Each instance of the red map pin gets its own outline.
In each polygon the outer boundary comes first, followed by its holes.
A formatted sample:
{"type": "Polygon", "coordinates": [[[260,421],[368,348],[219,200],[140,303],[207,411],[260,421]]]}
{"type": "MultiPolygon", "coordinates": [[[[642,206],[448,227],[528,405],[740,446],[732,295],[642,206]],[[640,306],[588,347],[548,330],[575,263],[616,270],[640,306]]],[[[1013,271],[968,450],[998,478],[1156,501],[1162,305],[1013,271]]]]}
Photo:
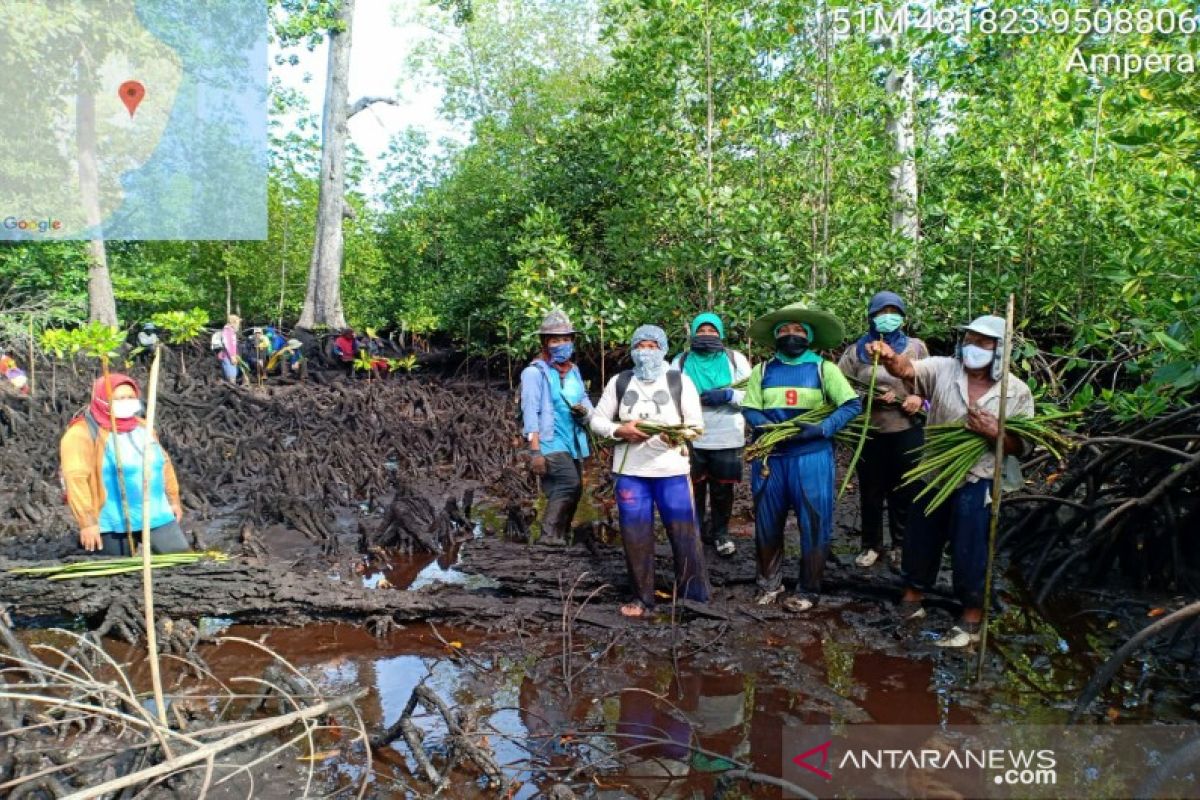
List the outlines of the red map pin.
{"type": "Polygon", "coordinates": [[[138,107],[144,98],[145,94],[145,88],[141,82],[131,80],[124,83],[119,87],[119,97],[127,108],[132,118],[138,107]]]}

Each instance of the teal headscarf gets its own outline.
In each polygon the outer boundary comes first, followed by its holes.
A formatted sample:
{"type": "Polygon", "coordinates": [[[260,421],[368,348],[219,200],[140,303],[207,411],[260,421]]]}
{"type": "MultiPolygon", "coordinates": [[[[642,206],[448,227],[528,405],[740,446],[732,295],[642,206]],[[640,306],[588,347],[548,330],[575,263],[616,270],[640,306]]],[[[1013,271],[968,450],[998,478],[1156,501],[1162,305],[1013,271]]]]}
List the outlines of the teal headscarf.
{"type": "MultiPolygon", "coordinates": [[[[820,355],[816,351],[809,349],[799,356],[795,357],[788,356],[778,351],[775,354],[775,358],[788,365],[795,365],[805,363],[818,363],[822,360],[820,355]]],[[[811,342],[813,336],[813,329],[808,323],[800,322],[811,342]]],[[[786,320],[777,324],[773,331],[773,336],[778,337],[779,331],[783,326],[791,323],[786,320]]]]}
{"type": "MultiPolygon", "coordinates": [[[[732,382],[732,375],[728,356],[723,349],[709,352],[689,351],[684,362],[684,371],[696,386],[698,392],[704,392],[712,389],[728,387],[732,382]]],[[[725,334],[723,322],[715,313],[705,312],[696,316],[690,326],[690,332],[694,336],[700,326],[707,323],[715,327],[720,337],[724,339],[725,334]]]]}

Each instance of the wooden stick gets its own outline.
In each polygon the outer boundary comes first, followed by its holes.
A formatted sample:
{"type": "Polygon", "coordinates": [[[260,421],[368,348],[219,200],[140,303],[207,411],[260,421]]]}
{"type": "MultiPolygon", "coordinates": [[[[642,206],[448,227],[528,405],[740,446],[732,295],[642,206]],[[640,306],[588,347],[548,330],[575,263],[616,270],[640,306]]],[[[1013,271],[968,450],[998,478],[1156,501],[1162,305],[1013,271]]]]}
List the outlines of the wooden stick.
{"type": "Polygon", "coordinates": [[[156,344],[148,380],[147,408],[145,430],[146,440],[142,455],[142,529],[141,533],[143,594],[148,656],[157,715],[160,725],[167,726],[166,708],[164,700],[157,646],[157,637],[154,608],[151,556],[151,529],[149,496],[150,486],[150,458],[154,443],[154,429],[157,395],[157,385],[160,366],[161,350],[156,344]]]}
{"type": "Polygon", "coordinates": [[[994,454],[994,466],[991,491],[991,514],[988,537],[988,553],[983,602],[983,614],[981,622],[981,635],[975,680],[981,679],[986,652],[988,626],[991,602],[996,539],[1001,506],[1002,486],[1005,452],[1008,379],[1013,336],[1014,312],[1014,295],[1010,293],[1008,300],[1002,353],[999,401],[997,420],[998,433],[994,454]]]}
{"type": "Polygon", "coordinates": [[[280,716],[266,720],[255,726],[194,750],[189,753],[162,762],[153,766],[82,790],[68,795],[66,800],[88,800],[171,773],[194,764],[206,761],[217,754],[246,743],[264,735],[301,721],[322,715],[331,711],[351,704],[367,694],[368,689],[361,688],[346,695],[280,716]]]}
{"type": "Polygon", "coordinates": [[[36,366],[34,356],[34,318],[31,312],[29,319],[29,333],[28,354],[29,376],[28,380],[29,392],[29,397],[32,398],[36,395],[36,366]]]}

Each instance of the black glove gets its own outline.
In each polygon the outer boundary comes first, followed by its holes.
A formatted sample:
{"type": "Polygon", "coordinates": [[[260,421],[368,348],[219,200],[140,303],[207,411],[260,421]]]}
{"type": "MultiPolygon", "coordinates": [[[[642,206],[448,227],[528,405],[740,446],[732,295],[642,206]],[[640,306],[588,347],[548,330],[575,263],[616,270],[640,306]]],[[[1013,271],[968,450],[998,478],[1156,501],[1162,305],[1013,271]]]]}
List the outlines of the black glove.
{"type": "Polygon", "coordinates": [[[819,424],[805,423],[799,424],[799,433],[796,438],[801,441],[811,440],[824,437],[824,433],[822,428],[819,424]]]}
{"type": "Polygon", "coordinates": [[[707,406],[719,406],[727,404],[731,402],[733,398],[733,390],[730,388],[723,388],[719,389],[710,389],[700,394],[700,400],[702,405],[707,406]]]}

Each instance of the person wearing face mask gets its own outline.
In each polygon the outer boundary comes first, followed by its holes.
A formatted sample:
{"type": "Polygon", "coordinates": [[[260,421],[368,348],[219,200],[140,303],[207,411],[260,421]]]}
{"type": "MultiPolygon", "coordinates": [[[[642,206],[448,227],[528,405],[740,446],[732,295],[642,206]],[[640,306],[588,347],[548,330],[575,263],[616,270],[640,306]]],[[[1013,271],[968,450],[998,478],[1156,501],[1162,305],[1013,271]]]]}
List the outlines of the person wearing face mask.
{"type": "MultiPolygon", "coordinates": [[[[911,508],[902,559],[902,573],[906,587],[899,609],[904,621],[924,618],[923,595],[935,584],[946,544],[951,550],[953,586],[963,608],[960,620],[937,644],[944,647],[963,647],[978,641],[986,573],[991,499],[990,492],[994,469],[994,448],[989,447],[947,501],[930,513],[920,501],[911,508]]],[[[997,419],[1005,319],[985,314],[965,327],[956,357],[931,357],[915,362],[880,339],[865,346],[869,356],[879,353],[880,364],[929,401],[928,424],[959,422],[994,443],[999,435],[997,419]]],[[[1006,415],[1011,418],[1033,416],[1035,403],[1028,385],[1009,373],[1006,415]]],[[[1029,445],[1007,430],[1003,447],[1007,455],[1024,455],[1029,445]]]]}
{"type": "Polygon", "coordinates": [[[725,346],[723,321],[715,314],[706,311],[692,320],[690,350],[675,357],[671,367],[685,373],[697,388],[703,409],[704,433],[691,443],[691,479],[699,518],[702,542],[713,546],[719,555],[726,557],[734,555],[735,545],[729,534],[729,522],[733,507],[735,487],[743,478],[744,420],[740,412],[740,404],[745,392],[730,387],[750,374],[750,364],[742,354],[725,346]]]}
{"type": "Polygon", "coordinates": [[[890,560],[894,569],[899,569],[901,551],[908,514],[915,493],[914,486],[902,486],[902,475],[917,464],[915,452],[923,443],[923,429],[917,416],[925,404],[920,394],[907,392],[902,382],[882,368],[872,366],[873,358],[866,354],[866,344],[881,340],[913,361],[928,357],[928,351],[923,341],[904,332],[906,309],[904,301],[894,292],[880,291],[871,298],[867,309],[868,329],[855,344],[844,351],[837,367],[848,377],[868,386],[874,371],[877,390],[885,391],[872,402],[870,435],[864,445],[857,466],[862,513],[862,548],[854,563],[861,567],[871,568],[883,552],[883,510],[886,501],[891,542],[890,560]]]}
{"type": "Polygon", "coordinates": [[[540,477],[546,500],[538,542],[542,544],[564,545],[582,494],[583,461],[590,453],[584,425],[592,409],[580,372],[574,362],[575,329],[564,312],[553,310],[546,315],[538,331],[542,351],[521,373],[521,406],[523,431],[529,454],[529,466],[532,473],[540,477]]]}
{"type": "Polygon", "coordinates": [[[766,466],[758,458],[751,463],[751,485],[755,510],[755,540],[758,568],[758,605],[769,605],[785,592],[782,583],[785,525],[789,511],[795,512],[801,532],[801,574],[796,593],[782,602],[785,609],[800,614],[818,602],[825,565],[832,537],[835,487],[834,435],[862,411],[862,402],[838,367],[815,351],[838,346],[844,335],[843,325],[829,313],[794,304],[755,320],[749,331],[754,341],[775,347],[774,357],[752,369],[742,408],[755,440],[769,424],[788,421],[804,412],[828,404],[836,409],[819,423],[803,425],[799,434],[777,445],[766,466]]]}
{"type": "Polygon", "coordinates": [[[674,560],[675,588],[678,597],[707,603],[710,591],[700,539],[697,514],[691,489],[689,456],[686,446],[672,444],[660,435],[651,435],[637,426],[642,420],[671,425],[684,424],[702,434],[704,423],[700,397],[690,378],[676,370],[668,370],[665,358],[668,344],[665,332],[655,325],[642,325],[635,330],[630,343],[633,368],[610,379],[589,421],[596,435],[623,440],[614,449],[615,490],[621,535],[635,598],[619,608],[624,617],[644,617],[652,611],[655,600],[654,507],[669,537],[674,560]]]}
{"type": "MultiPolygon", "coordinates": [[[[239,331],[241,319],[238,315],[230,314],[227,319],[227,324],[223,327],[218,339],[217,356],[225,379],[236,384],[239,370],[239,366],[242,362],[239,345],[239,331]]],[[[249,382],[248,375],[245,382],[249,382]]]]}
{"type": "Polygon", "coordinates": [[[184,552],[190,548],[179,523],[183,516],[179,489],[172,463],[156,437],[151,438],[141,414],[138,384],[121,373],[95,380],[90,405],[70,423],[60,442],[61,473],[68,505],[80,529],[79,542],[85,550],[113,556],[130,556],[129,540],[139,541],[143,523],[143,456],[150,447],[149,506],[152,551],[158,553],[184,552]]]}

